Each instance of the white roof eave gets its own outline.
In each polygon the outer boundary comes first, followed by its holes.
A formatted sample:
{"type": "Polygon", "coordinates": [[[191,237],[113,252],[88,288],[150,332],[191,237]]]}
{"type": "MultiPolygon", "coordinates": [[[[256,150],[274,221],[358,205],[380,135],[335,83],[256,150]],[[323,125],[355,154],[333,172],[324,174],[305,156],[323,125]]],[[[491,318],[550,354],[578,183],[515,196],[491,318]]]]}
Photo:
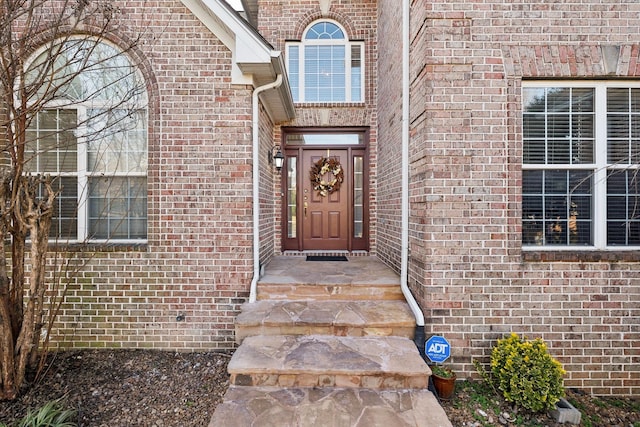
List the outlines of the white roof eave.
{"type": "Polygon", "coordinates": [[[260,97],[273,121],[277,123],[288,121],[295,117],[293,102],[281,52],[275,50],[240,16],[228,6],[224,0],[180,0],[232,53],[232,84],[250,84],[256,87],[275,81],[278,74],[283,74],[283,84],[276,89],[264,92],[260,97]]]}

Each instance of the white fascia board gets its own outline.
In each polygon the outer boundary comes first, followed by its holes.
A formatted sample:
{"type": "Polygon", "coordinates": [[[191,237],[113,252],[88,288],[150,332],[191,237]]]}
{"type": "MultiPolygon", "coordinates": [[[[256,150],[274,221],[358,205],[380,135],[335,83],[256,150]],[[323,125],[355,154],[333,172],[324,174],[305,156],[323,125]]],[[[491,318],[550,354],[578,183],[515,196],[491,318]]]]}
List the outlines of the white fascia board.
{"type": "Polygon", "coordinates": [[[295,111],[283,59],[282,53],[273,49],[244,19],[239,16],[222,0],[180,0],[232,53],[232,63],[231,78],[233,84],[251,85],[257,87],[275,81],[278,74],[282,74],[285,82],[274,90],[265,92],[261,98],[265,102],[265,106],[274,121],[281,122],[293,119],[295,115],[295,111]]]}
{"type": "MultiPolygon", "coordinates": [[[[267,76],[262,77],[248,75],[242,70],[248,65],[252,66],[263,65],[270,67],[272,60],[272,49],[252,31],[248,28],[246,23],[241,18],[221,2],[225,0],[182,0],[183,4],[233,53],[233,63],[232,82],[238,84],[254,84],[256,80],[264,80],[267,76]]],[[[275,75],[274,71],[268,71],[267,74],[275,75]]]]}

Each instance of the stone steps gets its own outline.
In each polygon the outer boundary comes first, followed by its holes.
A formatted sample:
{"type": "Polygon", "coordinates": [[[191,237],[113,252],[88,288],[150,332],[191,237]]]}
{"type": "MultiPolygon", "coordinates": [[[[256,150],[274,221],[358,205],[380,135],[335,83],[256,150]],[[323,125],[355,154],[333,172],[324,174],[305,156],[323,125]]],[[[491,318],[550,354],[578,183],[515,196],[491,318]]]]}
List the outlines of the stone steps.
{"type": "Polygon", "coordinates": [[[261,283],[257,290],[257,300],[345,300],[349,301],[360,300],[397,300],[404,301],[404,297],[401,291],[399,284],[383,283],[374,284],[368,283],[334,283],[330,284],[322,283],[307,283],[291,284],[265,281],[261,283]]]}
{"type": "Polygon", "coordinates": [[[217,407],[209,427],[235,427],[258,426],[299,427],[303,426],[324,427],[368,427],[375,426],[398,427],[451,427],[451,424],[432,393],[426,390],[373,390],[361,388],[296,388],[264,387],[243,387],[231,386],[225,396],[225,401],[217,407]]]}
{"type": "Polygon", "coordinates": [[[430,370],[418,353],[414,343],[410,339],[401,337],[340,337],[324,335],[296,336],[287,335],[261,336],[246,337],[229,363],[228,370],[231,376],[230,383],[239,386],[321,387],[363,387],[371,389],[389,388],[402,389],[412,388],[427,389],[430,370]]]}
{"type": "Polygon", "coordinates": [[[396,273],[373,257],[350,257],[348,262],[305,262],[305,257],[275,257],[267,266],[257,286],[257,302],[244,304],[236,320],[236,341],[240,344],[229,363],[230,387],[222,403],[216,409],[209,427],[242,427],[249,426],[310,427],[361,426],[452,427],[446,415],[427,386],[431,371],[420,355],[412,339],[415,331],[415,319],[401,291],[399,278],[396,273]]]}
{"type": "Polygon", "coordinates": [[[259,335],[315,335],[319,334],[341,336],[399,336],[413,339],[415,328],[415,321],[410,309],[404,301],[374,301],[370,300],[360,301],[265,300],[243,305],[242,311],[236,320],[236,340],[239,345],[245,337],[259,335]]]}

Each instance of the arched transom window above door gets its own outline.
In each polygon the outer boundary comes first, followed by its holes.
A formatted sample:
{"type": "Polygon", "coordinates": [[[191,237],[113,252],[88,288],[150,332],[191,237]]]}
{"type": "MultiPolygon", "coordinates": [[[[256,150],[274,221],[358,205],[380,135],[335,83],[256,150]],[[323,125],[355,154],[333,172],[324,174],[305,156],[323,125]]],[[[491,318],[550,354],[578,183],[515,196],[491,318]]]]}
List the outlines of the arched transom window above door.
{"type": "Polygon", "coordinates": [[[349,40],[344,29],[337,22],[329,20],[320,20],[312,23],[305,31],[301,41],[289,42],[286,47],[288,74],[295,102],[318,103],[316,102],[331,103],[364,102],[364,66],[364,43],[349,40]]]}

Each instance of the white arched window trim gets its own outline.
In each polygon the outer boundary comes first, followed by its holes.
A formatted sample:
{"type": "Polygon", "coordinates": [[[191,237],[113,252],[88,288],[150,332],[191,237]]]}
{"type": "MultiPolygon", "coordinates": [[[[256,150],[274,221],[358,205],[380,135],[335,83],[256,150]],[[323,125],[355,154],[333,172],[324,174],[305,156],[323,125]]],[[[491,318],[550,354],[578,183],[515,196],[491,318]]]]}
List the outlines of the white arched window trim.
{"type": "Polygon", "coordinates": [[[288,42],[286,46],[287,64],[288,75],[293,94],[294,102],[317,103],[355,103],[364,102],[364,77],[365,73],[364,58],[364,42],[350,41],[344,28],[334,20],[322,19],[313,22],[304,30],[302,41],[288,42]],[[313,38],[309,36],[316,33],[312,29],[327,23],[333,29],[337,28],[341,33],[343,37],[339,37],[338,32],[332,32],[334,38],[313,38]]]}

